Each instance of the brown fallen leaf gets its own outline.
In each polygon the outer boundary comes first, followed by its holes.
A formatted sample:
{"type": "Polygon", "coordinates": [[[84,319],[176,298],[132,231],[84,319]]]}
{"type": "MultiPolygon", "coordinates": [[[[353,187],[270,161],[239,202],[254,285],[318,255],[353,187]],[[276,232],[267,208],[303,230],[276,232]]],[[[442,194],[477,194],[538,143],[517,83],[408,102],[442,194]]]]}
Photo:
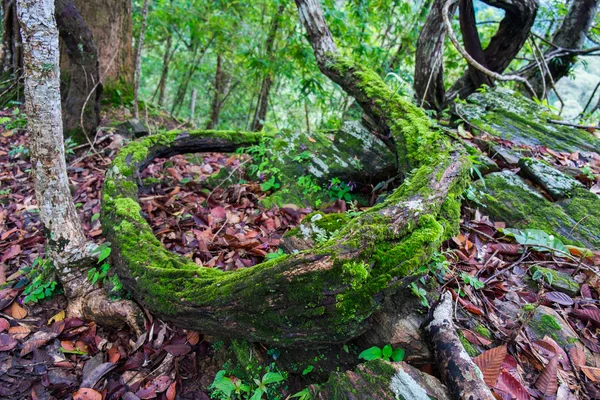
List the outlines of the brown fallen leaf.
{"type": "Polygon", "coordinates": [[[0,334],[0,351],[9,351],[13,349],[17,345],[17,341],[11,336],[7,334],[1,333],[0,334]]]}
{"type": "Polygon", "coordinates": [[[192,345],[196,345],[199,341],[199,333],[194,331],[189,331],[188,333],[187,331],[186,337],[187,341],[192,345]]]}
{"type": "Polygon", "coordinates": [[[0,332],[7,331],[10,327],[10,325],[8,321],[4,318],[0,318],[0,332]]]}
{"type": "Polygon", "coordinates": [[[57,337],[59,333],[48,331],[36,331],[24,344],[24,346],[20,353],[21,358],[22,357],[30,353],[35,349],[40,347],[49,341],[57,337]]]}
{"type": "Polygon", "coordinates": [[[9,328],[8,333],[13,336],[16,340],[21,340],[28,336],[31,331],[30,327],[24,326],[15,326],[9,328]]]}
{"type": "Polygon", "coordinates": [[[10,313],[13,318],[18,319],[22,319],[26,317],[28,313],[26,309],[22,307],[17,303],[13,302],[10,308],[10,313]]]}
{"type": "Polygon", "coordinates": [[[585,366],[585,365],[580,367],[582,371],[586,376],[587,377],[594,382],[600,382],[600,368],[585,366]]]}
{"type": "Polygon", "coordinates": [[[574,346],[569,350],[569,354],[573,362],[576,367],[580,368],[586,364],[586,359],[585,352],[580,348],[576,346],[574,346]]]}
{"type": "Polygon", "coordinates": [[[535,387],[545,396],[551,396],[555,395],[558,389],[558,380],[557,376],[559,360],[557,356],[554,356],[549,362],[544,369],[541,374],[538,378],[535,383],[535,387]]]}
{"type": "Polygon", "coordinates": [[[479,368],[483,374],[484,380],[489,387],[494,386],[497,380],[503,363],[507,354],[507,348],[504,344],[486,351],[473,359],[473,361],[479,368]]]}

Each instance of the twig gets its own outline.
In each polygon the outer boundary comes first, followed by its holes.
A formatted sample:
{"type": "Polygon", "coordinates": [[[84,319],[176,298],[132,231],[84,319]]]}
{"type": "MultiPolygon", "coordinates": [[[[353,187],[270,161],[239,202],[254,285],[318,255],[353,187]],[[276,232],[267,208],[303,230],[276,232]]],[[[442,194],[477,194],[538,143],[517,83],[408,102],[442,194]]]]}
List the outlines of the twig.
{"type": "Polygon", "coordinates": [[[470,56],[470,55],[460,44],[452,27],[449,17],[449,7],[455,0],[446,0],[442,13],[442,17],[449,37],[455,48],[471,66],[478,70],[489,77],[501,81],[516,81],[522,83],[533,96],[537,98],[537,96],[533,88],[527,79],[521,76],[515,75],[503,75],[492,71],[483,66],[470,56]]]}
{"type": "MultiPolygon", "coordinates": [[[[535,49],[534,52],[534,58],[536,49],[541,56],[541,57],[552,87],[556,95],[560,102],[561,106],[559,111],[559,115],[561,115],[564,108],[564,101],[561,96],[556,87],[554,79],[547,63],[541,50],[537,44],[533,39],[530,39],[535,49]]],[[[545,75],[547,74],[542,71],[542,82],[544,86],[544,93],[546,89],[545,75]]],[[[544,95],[545,98],[545,92],[544,95]]]]}
{"type": "Polygon", "coordinates": [[[555,124],[573,127],[586,130],[591,129],[600,129],[600,125],[584,125],[576,124],[564,121],[557,120],[547,119],[547,122],[555,124]]]}

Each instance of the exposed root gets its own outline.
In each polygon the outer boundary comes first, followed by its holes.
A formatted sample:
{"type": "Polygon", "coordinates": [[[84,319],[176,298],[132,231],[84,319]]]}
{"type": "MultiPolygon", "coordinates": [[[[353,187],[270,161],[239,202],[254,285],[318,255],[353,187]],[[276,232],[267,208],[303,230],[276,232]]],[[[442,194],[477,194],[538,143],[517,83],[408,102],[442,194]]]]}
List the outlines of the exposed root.
{"type": "Polygon", "coordinates": [[[482,373],[466,352],[455,330],[452,322],[453,310],[452,297],[450,292],[445,292],[438,303],[430,311],[428,323],[425,329],[434,353],[434,357],[443,381],[454,399],[491,400],[496,399],[484,381],[482,373]]]}

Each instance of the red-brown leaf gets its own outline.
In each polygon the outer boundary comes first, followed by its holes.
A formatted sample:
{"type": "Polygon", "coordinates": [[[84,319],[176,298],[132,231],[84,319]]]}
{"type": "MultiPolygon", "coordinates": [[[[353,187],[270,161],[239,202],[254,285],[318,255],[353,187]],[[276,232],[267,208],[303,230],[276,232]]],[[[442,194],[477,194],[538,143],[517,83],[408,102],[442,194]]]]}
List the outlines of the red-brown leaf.
{"type": "Polygon", "coordinates": [[[569,354],[575,366],[579,368],[586,365],[586,358],[585,353],[582,349],[576,346],[574,346],[569,350],[569,354]]]}
{"type": "Polygon", "coordinates": [[[554,356],[549,362],[541,374],[538,378],[535,383],[535,387],[545,396],[552,396],[556,394],[558,387],[558,380],[557,376],[558,366],[559,361],[557,356],[554,356]]]}
{"type": "Polygon", "coordinates": [[[575,317],[585,322],[590,322],[596,325],[600,326],[600,311],[596,308],[585,308],[580,309],[572,310],[571,314],[575,317]]]}
{"type": "Polygon", "coordinates": [[[0,351],[9,351],[13,349],[17,345],[17,341],[11,336],[7,334],[1,333],[0,334],[0,351]]]}
{"type": "Polygon", "coordinates": [[[513,376],[510,372],[503,368],[500,373],[498,379],[497,383],[495,387],[500,390],[511,395],[513,399],[520,400],[529,400],[530,398],[528,392],[518,379],[513,376]]]}
{"type": "Polygon", "coordinates": [[[191,351],[191,347],[189,345],[185,344],[175,344],[173,345],[169,345],[164,347],[164,350],[168,352],[170,354],[174,356],[179,356],[187,354],[191,351]]]}
{"type": "Polygon", "coordinates": [[[502,345],[486,351],[473,359],[475,363],[479,368],[483,374],[484,380],[488,386],[494,386],[498,378],[502,364],[507,354],[507,349],[505,345],[502,345]]]}

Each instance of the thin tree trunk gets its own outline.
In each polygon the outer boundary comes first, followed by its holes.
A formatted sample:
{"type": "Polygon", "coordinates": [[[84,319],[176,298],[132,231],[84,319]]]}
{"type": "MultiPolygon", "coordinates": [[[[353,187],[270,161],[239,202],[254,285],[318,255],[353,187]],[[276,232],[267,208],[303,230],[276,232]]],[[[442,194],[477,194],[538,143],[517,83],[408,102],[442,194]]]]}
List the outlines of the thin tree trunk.
{"type": "Polygon", "coordinates": [[[102,90],[99,74],[98,51],[94,42],[91,31],[71,0],[55,0],[56,20],[60,35],[66,47],[70,61],[71,67],[68,91],[63,108],[63,126],[66,137],[81,131],[86,135],[93,134],[100,122],[100,102],[102,90]]]}
{"type": "MultiPolygon", "coordinates": [[[[163,67],[161,73],[161,75],[157,89],[158,93],[158,104],[161,108],[164,104],[165,92],[167,79],[168,79],[169,66],[172,59],[171,49],[172,43],[172,35],[169,30],[166,37],[166,46],[165,53],[163,59],[163,67]]],[[[173,53],[176,51],[174,49],[173,53]]]]}
{"type": "Polygon", "coordinates": [[[30,136],[30,150],[35,192],[41,220],[47,232],[47,250],[69,302],[69,315],[92,318],[100,323],[115,324],[117,320],[128,323],[141,334],[140,324],[144,321],[140,310],[132,303],[124,300],[109,302],[103,291],[87,281],[87,271],[95,264],[96,258],[93,253],[95,245],[87,241],[73,203],[68,181],[64,148],[61,109],[58,31],[55,20],[54,0],[17,0],[17,9],[23,37],[25,102],[30,136]]]}
{"type": "Polygon", "coordinates": [[[229,90],[229,86],[231,81],[231,76],[228,74],[223,65],[224,61],[221,52],[217,56],[217,61],[214,84],[214,91],[209,120],[206,125],[206,129],[213,129],[218,125],[220,112],[224,103],[224,98],[226,97],[229,90]]]}
{"type": "Polygon", "coordinates": [[[198,68],[200,63],[207,51],[210,47],[214,38],[214,34],[209,40],[204,48],[200,49],[200,44],[195,44],[193,52],[194,54],[192,58],[192,67],[187,70],[187,74],[185,74],[180,83],[176,94],[174,102],[171,108],[171,114],[174,115],[180,108],[187,92],[188,85],[198,68]]]}
{"type": "Polygon", "coordinates": [[[197,90],[194,88],[192,91],[191,105],[190,108],[190,121],[193,124],[194,119],[195,115],[195,111],[197,94],[197,90]]]}
{"type": "MultiPolygon", "coordinates": [[[[475,12],[473,4],[473,0],[460,0],[459,5],[460,25],[465,49],[467,52],[473,59],[486,68],[488,68],[487,64],[479,36],[476,21],[475,12]]],[[[494,84],[492,80],[486,75],[469,65],[468,67],[469,73],[473,86],[478,87],[484,84],[488,86],[493,86],[494,84]]]]}
{"type": "MultiPolygon", "coordinates": [[[[570,6],[569,10],[560,27],[556,32],[552,40],[553,45],[545,52],[544,56],[549,57],[551,52],[561,49],[577,50],[582,49],[585,43],[587,34],[591,27],[598,8],[599,0],[573,0],[570,6]]],[[[568,51],[565,55],[551,59],[547,64],[551,78],[546,70],[541,74],[538,68],[531,69],[528,78],[536,93],[542,93],[544,87],[551,87],[553,82],[557,81],[568,74],[576,60],[578,54],[568,51]]]]}
{"type": "Polygon", "coordinates": [[[265,50],[265,54],[269,64],[268,69],[263,79],[258,99],[257,105],[252,124],[250,129],[253,131],[259,131],[263,128],[267,113],[270,93],[273,82],[273,74],[271,71],[272,66],[275,40],[278,32],[281,18],[287,4],[287,1],[282,1],[279,6],[275,15],[273,16],[266,42],[265,50]]]}
{"type": "Polygon", "coordinates": [[[134,85],[134,118],[139,120],[139,89],[141,70],[141,59],[145,34],[147,23],[147,16],[148,12],[149,0],[144,0],[142,11],[142,18],[140,34],[138,40],[137,45],[135,62],[134,85]]]}

